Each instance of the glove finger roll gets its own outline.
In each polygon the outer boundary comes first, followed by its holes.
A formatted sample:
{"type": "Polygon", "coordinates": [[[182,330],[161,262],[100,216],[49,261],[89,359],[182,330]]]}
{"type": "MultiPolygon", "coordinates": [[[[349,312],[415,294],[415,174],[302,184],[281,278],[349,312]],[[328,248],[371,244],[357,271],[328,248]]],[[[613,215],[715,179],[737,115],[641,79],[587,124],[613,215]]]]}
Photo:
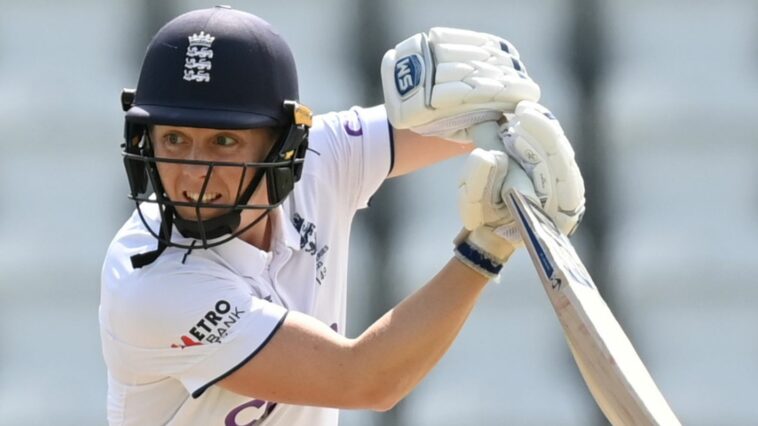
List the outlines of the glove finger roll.
{"type": "Polygon", "coordinates": [[[503,87],[505,88],[497,94],[494,99],[499,102],[506,102],[510,104],[516,104],[524,99],[539,99],[541,92],[539,86],[531,80],[519,77],[512,80],[503,87]]]}
{"type": "Polygon", "coordinates": [[[584,203],[584,197],[583,195],[585,191],[584,184],[578,169],[575,167],[571,169],[569,177],[563,180],[559,180],[556,185],[556,188],[558,196],[558,209],[565,211],[574,211],[584,203]]]}
{"type": "Polygon", "coordinates": [[[476,60],[481,61],[485,61],[492,55],[483,48],[475,46],[458,44],[441,44],[435,46],[433,54],[437,63],[455,62],[472,61],[476,60]]]}
{"type": "Polygon", "coordinates": [[[436,65],[435,80],[437,84],[450,82],[453,81],[461,81],[474,73],[476,69],[472,64],[457,62],[449,62],[436,65]]]}
{"type": "Polygon", "coordinates": [[[442,27],[435,27],[430,29],[429,34],[429,40],[433,43],[449,43],[472,44],[483,46],[492,46],[517,58],[519,57],[519,53],[513,44],[503,38],[484,33],[467,30],[442,27]]]}

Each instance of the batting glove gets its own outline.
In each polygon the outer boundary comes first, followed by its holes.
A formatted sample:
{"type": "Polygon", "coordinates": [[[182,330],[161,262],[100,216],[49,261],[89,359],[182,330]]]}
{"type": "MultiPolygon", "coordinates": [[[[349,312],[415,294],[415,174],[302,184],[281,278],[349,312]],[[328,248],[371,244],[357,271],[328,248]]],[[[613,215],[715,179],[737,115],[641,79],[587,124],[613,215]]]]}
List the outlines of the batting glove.
{"type": "Polygon", "coordinates": [[[514,187],[528,194],[534,194],[531,181],[518,164],[510,160],[504,152],[483,150],[477,147],[469,156],[464,167],[464,172],[459,184],[458,193],[459,211],[464,227],[455,240],[455,254],[458,259],[481,274],[491,279],[497,276],[503,266],[515,249],[523,245],[515,220],[506,205],[501,194],[509,188],[514,187]]]}
{"type": "Polygon", "coordinates": [[[536,103],[523,101],[517,107],[509,122],[500,126],[499,133],[507,153],[475,149],[467,160],[459,187],[459,211],[465,228],[455,240],[457,257],[480,273],[490,278],[495,277],[512,252],[522,244],[515,219],[504,202],[506,191],[510,188],[516,188],[525,195],[540,203],[547,214],[564,234],[569,235],[574,232],[585,210],[585,191],[584,182],[575,160],[575,154],[559,123],[548,109],[536,103]]]}
{"type": "Polygon", "coordinates": [[[397,129],[409,129],[424,136],[435,136],[466,143],[471,141],[471,136],[467,131],[473,124],[501,119],[503,112],[512,113],[519,102],[523,100],[537,101],[540,96],[539,86],[529,77],[516,49],[506,40],[489,34],[450,28],[432,28],[428,34],[422,33],[410,37],[387,52],[382,60],[381,71],[385,105],[390,123],[397,129]]]}
{"type": "Polygon", "coordinates": [[[514,161],[519,163],[532,181],[535,192],[548,216],[555,221],[558,228],[566,235],[571,235],[578,225],[585,211],[585,188],[583,179],[575,159],[575,154],[558,121],[548,109],[534,102],[524,101],[519,103],[511,120],[499,127],[505,150],[514,161]]]}

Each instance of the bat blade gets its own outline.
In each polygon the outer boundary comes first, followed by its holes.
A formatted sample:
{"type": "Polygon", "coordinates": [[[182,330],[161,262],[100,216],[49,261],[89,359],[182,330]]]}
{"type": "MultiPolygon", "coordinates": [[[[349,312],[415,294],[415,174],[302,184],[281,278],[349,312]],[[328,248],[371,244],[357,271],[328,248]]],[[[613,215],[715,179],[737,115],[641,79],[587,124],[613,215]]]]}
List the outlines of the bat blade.
{"type": "Polygon", "coordinates": [[[562,326],[569,347],[580,371],[598,406],[613,425],[681,425],[661,393],[618,322],[602,298],[590,276],[567,237],[561,234],[553,222],[540,207],[514,189],[509,189],[505,195],[506,202],[517,219],[521,235],[534,263],[547,294],[562,326]]]}

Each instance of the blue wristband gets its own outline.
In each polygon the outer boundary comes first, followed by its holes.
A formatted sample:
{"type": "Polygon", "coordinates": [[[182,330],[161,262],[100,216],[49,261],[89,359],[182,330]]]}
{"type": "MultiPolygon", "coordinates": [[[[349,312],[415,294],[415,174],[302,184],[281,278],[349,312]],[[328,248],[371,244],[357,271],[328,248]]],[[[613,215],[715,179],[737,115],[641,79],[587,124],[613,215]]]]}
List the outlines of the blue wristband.
{"type": "Polygon", "coordinates": [[[466,264],[486,276],[492,278],[496,277],[502,269],[503,264],[494,260],[485,253],[481,251],[476,247],[470,244],[466,241],[462,241],[459,245],[455,247],[455,253],[458,258],[466,264]]]}

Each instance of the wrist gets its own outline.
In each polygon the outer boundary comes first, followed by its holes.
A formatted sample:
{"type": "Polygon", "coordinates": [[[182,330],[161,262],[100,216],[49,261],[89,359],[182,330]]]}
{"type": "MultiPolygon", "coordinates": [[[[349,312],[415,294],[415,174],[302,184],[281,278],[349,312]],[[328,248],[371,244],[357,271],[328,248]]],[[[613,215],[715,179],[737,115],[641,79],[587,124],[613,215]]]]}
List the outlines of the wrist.
{"type": "Polygon", "coordinates": [[[468,231],[464,229],[456,238],[454,252],[457,259],[473,270],[489,279],[493,279],[497,277],[501,270],[503,265],[510,257],[515,250],[515,247],[507,241],[493,234],[491,229],[479,228],[473,231],[468,231]]]}

